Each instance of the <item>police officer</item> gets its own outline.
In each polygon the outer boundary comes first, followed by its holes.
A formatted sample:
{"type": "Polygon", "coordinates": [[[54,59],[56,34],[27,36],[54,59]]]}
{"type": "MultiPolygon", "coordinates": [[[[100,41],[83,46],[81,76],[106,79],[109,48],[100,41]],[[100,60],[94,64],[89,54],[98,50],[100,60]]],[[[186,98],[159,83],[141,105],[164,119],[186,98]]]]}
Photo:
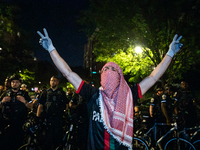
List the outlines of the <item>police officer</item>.
{"type": "Polygon", "coordinates": [[[28,94],[28,92],[20,90],[22,79],[19,75],[14,75],[10,77],[11,85],[11,89],[6,90],[3,94],[0,99],[0,106],[4,120],[3,121],[8,123],[6,128],[3,133],[3,138],[0,142],[0,149],[3,150],[15,150],[20,147],[23,143],[23,133],[22,126],[24,123],[26,119],[28,111],[28,108],[31,108],[31,104],[28,102],[32,100],[28,94]]]}
{"type": "Polygon", "coordinates": [[[170,98],[172,91],[172,87],[170,86],[166,86],[165,89],[164,93],[162,93],[160,97],[161,105],[162,116],[164,116],[163,119],[164,117],[166,118],[162,120],[162,122],[166,122],[169,126],[170,124],[172,119],[172,115],[174,111],[173,101],[171,97],[170,98]]]}
{"type": "Polygon", "coordinates": [[[63,127],[62,129],[64,122],[63,115],[67,105],[69,102],[64,91],[60,88],[58,88],[59,81],[57,77],[53,76],[50,80],[50,85],[51,87],[47,90],[43,92],[39,98],[39,105],[37,111],[37,116],[40,117],[43,110],[43,115],[45,119],[47,124],[47,128],[45,134],[44,150],[45,149],[49,149],[47,150],[54,149],[59,145],[62,140],[64,134],[63,127]]]}
{"type": "Polygon", "coordinates": [[[163,88],[162,87],[158,87],[156,90],[156,92],[153,96],[150,101],[150,105],[149,109],[150,117],[154,118],[159,119],[161,112],[161,104],[160,97],[163,92],[163,88]]]}
{"type": "Polygon", "coordinates": [[[184,119],[185,123],[187,127],[191,127],[195,125],[196,123],[196,109],[193,103],[193,102],[195,99],[194,95],[193,94],[189,88],[188,83],[186,81],[182,81],[181,83],[181,87],[178,91],[174,93],[174,98],[176,102],[177,110],[176,109],[176,114],[182,115],[184,119]]]}

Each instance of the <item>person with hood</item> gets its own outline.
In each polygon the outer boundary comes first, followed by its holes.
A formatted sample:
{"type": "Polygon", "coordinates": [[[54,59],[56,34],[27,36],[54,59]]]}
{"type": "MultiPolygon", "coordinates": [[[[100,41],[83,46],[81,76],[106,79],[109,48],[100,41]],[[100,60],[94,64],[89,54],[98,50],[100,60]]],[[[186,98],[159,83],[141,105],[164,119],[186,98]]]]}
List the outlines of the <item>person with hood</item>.
{"type": "Polygon", "coordinates": [[[133,115],[134,117],[133,109],[134,111],[133,101],[137,100],[143,96],[147,91],[150,88],[155,84],[164,73],[168,67],[173,57],[180,49],[182,45],[179,41],[182,37],[182,36],[175,35],[173,40],[169,47],[169,50],[159,65],[153,70],[151,74],[140,82],[141,83],[135,84],[130,88],[124,78],[121,68],[117,64],[113,62],[109,62],[102,67],[101,74],[101,88],[96,88],[84,82],[84,81],[81,77],[71,70],[69,66],[59,54],[53,45],[53,44],[47,33],[46,29],[44,29],[44,36],[40,31],[36,32],[41,36],[40,43],[49,53],[54,63],[66,79],[73,85],[76,90],[76,93],[81,95],[84,100],[86,101],[87,105],[89,121],[89,126],[87,148],[89,150],[106,150],[110,149],[115,150],[123,150],[132,149],[133,131],[133,115]]]}

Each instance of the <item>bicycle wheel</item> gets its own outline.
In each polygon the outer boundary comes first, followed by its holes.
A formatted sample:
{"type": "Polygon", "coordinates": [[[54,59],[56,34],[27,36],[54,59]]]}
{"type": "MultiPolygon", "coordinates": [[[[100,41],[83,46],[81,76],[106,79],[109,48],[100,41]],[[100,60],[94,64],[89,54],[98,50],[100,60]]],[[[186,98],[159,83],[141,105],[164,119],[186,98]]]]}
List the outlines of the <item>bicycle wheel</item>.
{"type": "Polygon", "coordinates": [[[61,146],[56,148],[56,150],[80,150],[77,146],[70,144],[66,145],[68,146],[61,146]]]}
{"type": "Polygon", "coordinates": [[[134,137],[133,149],[140,150],[149,150],[149,149],[146,143],[141,139],[140,138],[134,137]]]}
{"type": "Polygon", "coordinates": [[[25,144],[21,146],[18,150],[42,150],[42,148],[38,146],[37,147],[29,145],[30,144],[25,144]]]}
{"type": "Polygon", "coordinates": [[[143,127],[141,128],[140,129],[136,131],[135,137],[136,137],[143,140],[148,146],[149,148],[151,146],[152,142],[151,137],[149,137],[153,134],[152,133],[151,131],[150,133],[146,135],[146,133],[149,131],[143,127]]]}
{"type": "Polygon", "coordinates": [[[192,143],[195,147],[197,149],[195,150],[199,150],[200,148],[200,140],[197,140],[192,143]]]}
{"type": "Polygon", "coordinates": [[[179,140],[176,138],[172,138],[174,139],[170,139],[166,144],[164,148],[164,150],[196,150],[196,149],[193,144],[186,140],[181,138],[179,138],[179,140]]]}

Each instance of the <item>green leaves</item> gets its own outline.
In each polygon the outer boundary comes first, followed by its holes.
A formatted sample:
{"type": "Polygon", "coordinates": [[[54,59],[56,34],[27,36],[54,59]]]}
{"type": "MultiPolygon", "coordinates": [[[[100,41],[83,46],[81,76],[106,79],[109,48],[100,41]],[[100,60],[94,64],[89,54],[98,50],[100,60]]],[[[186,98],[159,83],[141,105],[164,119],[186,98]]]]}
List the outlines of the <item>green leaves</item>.
{"type": "MultiPolygon", "coordinates": [[[[154,0],[154,1],[147,0],[143,1],[135,1],[107,0],[106,2],[102,1],[91,1],[91,6],[87,12],[87,16],[83,17],[85,21],[90,19],[90,23],[97,27],[99,30],[92,33],[96,37],[92,39],[93,45],[93,52],[96,57],[96,61],[102,62],[113,61],[119,64],[125,74],[129,74],[133,77],[129,80],[138,80],[148,75],[152,71],[154,67],[158,65],[167,52],[170,44],[175,34],[183,35],[181,42],[183,45],[181,52],[176,55],[171,65],[165,74],[165,80],[170,79],[171,81],[175,79],[180,79],[185,72],[192,68],[191,66],[199,63],[200,57],[200,41],[199,37],[200,33],[200,22],[199,18],[200,14],[200,6],[196,0],[192,2],[187,0],[176,2],[171,0],[167,1],[154,0]],[[135,55],[131,56],[131,47],[135,47],[139,44],[143,49],[143,53],[141,55],[135,55]]],[[[89,37],[92,35],[88,33],[89,37]]]]}

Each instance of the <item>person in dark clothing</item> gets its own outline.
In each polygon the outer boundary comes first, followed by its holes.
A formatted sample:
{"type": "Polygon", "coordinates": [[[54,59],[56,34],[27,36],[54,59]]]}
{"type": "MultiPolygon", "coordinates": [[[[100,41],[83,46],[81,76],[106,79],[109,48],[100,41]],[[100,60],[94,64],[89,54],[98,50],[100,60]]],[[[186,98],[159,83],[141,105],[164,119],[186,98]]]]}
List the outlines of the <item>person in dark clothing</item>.
{"type": "Polygon", "coordinates": [[[11,83],[9,75],[8,77],[6,77],[4,84],[4,90],[2,91],[5,91],[11,88],[11,83]]]}
{"type": "Polygon", "coordinates": [[[0,96],[3,94],[4,90],[4,86],[2,85],[0,85],[0,96]]]}
{"type": "Polygon", "coordinates": [[[43,117],[44,117],[47,124],[47,128],[45,132],[45,136],[44,149],[49,149],[47,150],[55,149],[61,142],[64,135],[63,127],[64,125],[64,121],[63,114],[64,116],[64,111],[66,108],[66,106],[69,102],[64,91],[63,92],[62,88],[58,88],[59,81],[58,78],[53,76],[50,80],[50,84],[51,88],[43,92],[39,98],[39,105],[37,111],[37,117],[41,117],[41,113],[43,112],[43,117]]]}
{"type": "Polygon", "coordinates": [[[149,109],[150,117],[154,118],[155,119],[156,117],[157,121],[162,120],[161,115],[162,111],[161,110],[161,105],[160,96],[161,96],[163,92],[163,88],[161,87],[160,87],[156,89],[156,93],[154,94],[153,95],[153,96],[150,101],[150,105],[149,109]]]}
{"type": "Polygon", "coordinates": [[[165,116],[166,122],[169,126],[170,125],[172,121],[172,115],[173,115],[175,111],[174,102],[172,98],[173,91],[173,87],[171,86],[169,86],[165,88],[165,92],[161,95],[161,100],[163,101],[163,105],[161,105],[161,109],[164,116],[165,116]]]}
{"type": "Polygon", "coordinates": [[[75,121],[78,128],[74,129],[76,130],[76,135],[75,140],[76,138],[76,144],[79,148],[81,150],[87,150],[86,144],[87,145],[88,122],[87,105],[85,101],[84,101],[80,95],[75,93],[72,97],[70,102],[69,104],[69,108],[68,117],[74,121],[75,121]]]}
{"type": "Polygon", "coordinates": [[[167,54],[162,61],[153,71],[151,75],[142,80],[139,84],[134,84],[134,86],[130,88],[124,78],[121,68],[117,64],[113,62],[109,62],[102,67],[101,74],[101,88],[96,88],[86,83],[75,73],[71,69],[66,62],[62,59],[53,45],[51,40],[48,35],[46,29],[44,29],[44,35],[38,31],[38,33],[41,37],[40,42],[43,47],[50,52],[51,57],[55,64],[62,73],[74,87],[76,89],[76,93],[81,95],[83,99],[87,104],[88,115],[89,119],[89,123],[88,140],[87,149],[94,150],[110,149],[117,150],[127,150],[132,148],[133,132],[133,113],[134,109],[133,105],[133,101],[143,97],[141,96],[146,93],[146,91],[154,85],[157,80],[161,77],[168,67],[175,53],[179,51],[181,45],[178,41],[182,38],[177,36],[176,34],[170,46],[170,48],[167,54]]]}
{"type": "Polygon", "coordinates": [[[193,101],[195,98],[193,93],[192,92],[188,87],[189,87],[187,82],[186,81],[182,81],[181,83],[181,87],[176,93],[175,91],[174,98],[175,102],[176,100],[175,106],[177,107],[176,112],[176,114],[183,116],[185,123],[186,127],[190,127],[194,126],[197,122],[196,123],[196,118],[197,114],[196,113],[196,109],[193,103],[193,101]]]}
{"type": "Polygon", "coordinates": [[[73,90],[71,89],[73,88],[68,88],[67,91],[67,97],[70,101],[71,100],[74,94],[73,90]]]}
{"type": "Polygon", "coordinates": [[[23,143],[23,139],[24,133],[22,129],[22,125],[24,124],[27,117],[28,111],[32,106],[32,104],[28,102],[32,100],[28,94],[28,92],[20,90],[22,79],[19,75],[14,75],[10,77],[11,85],[11,89],[6,90],[3,94],[0,99],[0,107],[2,111],[2,113],[3,121],[7,124],[3,127],[7,128],[3,133],[3,137],[0,141],[0,149],[3,150],[17,150],[23,143]]]}

